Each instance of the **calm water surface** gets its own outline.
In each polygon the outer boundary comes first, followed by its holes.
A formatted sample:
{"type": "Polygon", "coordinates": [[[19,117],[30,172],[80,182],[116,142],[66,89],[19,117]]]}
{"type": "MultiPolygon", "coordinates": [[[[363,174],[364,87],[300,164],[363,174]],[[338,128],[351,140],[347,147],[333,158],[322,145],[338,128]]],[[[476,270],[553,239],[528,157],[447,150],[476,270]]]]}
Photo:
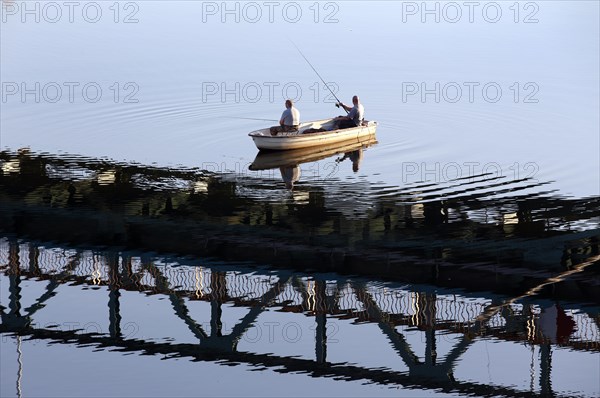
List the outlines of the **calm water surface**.
{"type": "Polygon", "coordinates": [[[349,104],[353,93],[362,96],[367,118],[379,121],[377,154],[357,175],[345,169],[337,172],[354,179],[362,177],[395,185],[421,180],[444,181],[488,171],[511,178],[527,176],[554,182],[551,187],[570,197],[599,194],[599,49],[598,2],[545,1],[515,10],[501,3],[499,20],[490,8],[460,9],[462,19],[452,24],[452,6],[436,1],[440,10],[439,23],[409,2],[369,2],[299,3],[301,18],[295,18],[287,2],[274,9],[270,24],[268,8],[260,6],[261,18],[254,24],[252,10],[239,3],[228,4],[233,14],[209,2],[160,2],[150,1],[100,5],[101,18],[93,18],[92,9],[74,10],[71,24],[67,8],[55,24],[50,9],[39,12],[40,23],[23,14],[20,2],[3,1],[6,22],[2,24],[2,81],[5,85],[0,146],[13,149],[25,146],[37,151],[62,152],[127,161],[244,171],[256,152],[246,133],[270,123],[239,118],[279,119],[286,95],[296,99],[303,120],[313,120],[339,114],[324,86],[290,43],[292,38],[325,79],[334,83],[341,100],[349,104]],[[23,94],[23,89],[39,93],[39,104],[34,94],[23,94]],[[61,87],[60,97],[53,83],[61,87]]]}
{"type": "Polygon", "coordinates": [[[279,2],[271,9],[263,3],[156,1],[79,3],[72,11],[62,3],[2,1],[1,36],[0,204],[1,396],[283,396],[531,396],[598,396],[600,389],[598,266],[600,167],[599,3],[594,1],[481,2],[472,12],[461,3],[427,2],[439,15],[425,13],[423,2],[279,2]],[[286,156],[258,154],[247,132],[274,124],[287,97],[295,98],[304,121],[340,114],[326,88],[293,46],[295,42],[345,103],[360,94],[368,119],[379,121],[375,143],[286,156]],[[137,222],[145,216],[174,235],[153,240],[122,226],[137,222]],[[285,190],[281,170],[296,166],[301,174],[293,191],[285,190]],[[183,240],[177,226],[197,222],[213,238],[195,230],[183,240]],[[73,220],[78,217],[95,222],[96,235],[73,220]],[[260,239],[268,240],[274,250],[260,254],[260,239]],[[292,245],[316,247],[313,258],[292,245]],[[351,268],[322,271],[338,261],[351,268]],[[293,264],[295,271],[267,264],[293,264]],[[434,276],[419,270],[439,267],[434,276]]]}

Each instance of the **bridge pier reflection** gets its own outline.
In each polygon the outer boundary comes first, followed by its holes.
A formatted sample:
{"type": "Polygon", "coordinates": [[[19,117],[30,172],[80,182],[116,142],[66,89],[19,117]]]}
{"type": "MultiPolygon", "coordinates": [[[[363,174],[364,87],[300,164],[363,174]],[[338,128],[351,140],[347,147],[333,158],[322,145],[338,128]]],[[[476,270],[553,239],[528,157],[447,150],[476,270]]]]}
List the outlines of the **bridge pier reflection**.
{"type": "Polygon", "coordinates": [[[327,360],[327,304],[326,285],[324,280],[317,280],[314,281],[315,287],[315,297],[317,304],[315,311],[316,330],[315,337],[315,346],[316,362],[320,364],[325,364],[327,360]]]}
{"type": "Polygon", "coordinates": [[[112,338],[117,339],[122,339],[121,326],[120,304],[119,300],[120,298],[119,283],[121,277],[119,271],[119,258],[117,253],[111,252],[107,255],[107,260],[109,268],[109,300],[108,304],[109,310],[109,333],[112,338]]]}
{"type": "Polygon", "coordinates": [[[210,320],[211,330],[210,337],[222,337],[222,320],[221,322],[222,310],[221,306],[227,295],[227,290],[225,274],[221,272],[213,272],[211,275],[211,280],[210,287],[212,292],[210,297],[211,311],[211,322],[210,320]]]}
{"type": "Polygon", "coordinates": [[[552,367],[551,362],[552,358],[551,345],[548,343],[541,345],[540,350],[540,385],[541,395],[550,397],[554,395],[552,388],[551,375],[551,369],[552,367]]]}
{"type": "Polygon", "coordinates": [[[10,325],[17,328],[28,326],[30,322],[30,318],[21,316],[21,283],[19,263],[19,247],[15,239],[11,239],[9,243],[9,301],[8,306],[9,312],[6,314],[2,311],[2,323],[10,325]]]}

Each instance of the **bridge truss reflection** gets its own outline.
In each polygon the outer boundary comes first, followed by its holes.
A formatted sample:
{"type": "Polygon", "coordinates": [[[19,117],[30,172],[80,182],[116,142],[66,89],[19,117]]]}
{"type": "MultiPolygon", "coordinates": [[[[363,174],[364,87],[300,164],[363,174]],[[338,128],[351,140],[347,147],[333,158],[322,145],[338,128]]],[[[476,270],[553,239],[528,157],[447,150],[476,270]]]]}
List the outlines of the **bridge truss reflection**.
{"type": "MultiPolygon", "coordinates": [[[[458,379],[454,376],[464,354],[477,340],[520,341],[539,347],[540,359],[539,392],[561,396],[551,388],[552,348],[558,345],[574,350],[600,352],[600,315],[586,307],[573,306],[565,311],[556,304],[539,301],[527,294],[510,299],[496,296],[472,297],[466,292],[444,291],[426,286],[395,286],[326,274],[297,274],[287,270],[269,270],[237,264],[203,261],[204,265],[189,266],[199,261],[156,256],[152,254],[51,246],[9,238],[0,241],[0,263],[4,279],[8,281],[8,305],[0,307],[2,322],[0,332],[17,335],[19,345],[22,338],[115,349],[124,352],[133,352],[233,364],[238,363],[343,380],[360,380],[409,388],[432,389],[487,396],[528,396],[531,392],[510,387],[458,379]],[[314,318],[314,358],[310,359],[238,350],[238,344],[267,309],[314,318]],[[358,327],[366,323],[376,325],[381,334],[371,334],[368,338],[385,340],[407,368],[407,372],[328,361],[328,331],[338,319],[350,322],[358,327]],[[168,298],[173,315],[182,322],[197,340],[197,344],[173,341],[136,338],[128,333],[129,323],[124,324],[120,309],[123,292],[136,292],[168,298]],[[108,313],[92,315],[101,318],[108,316],[108,332],[56,327],[36,322],[36,315],[62,290],[60,286],[78,286],[105,289],[108,295],[108,313]],[[21,307],[25,280],[45,283],[44,290],[27,308],[21,307]],[[229,304],[244,310],[243,316],[230,328],[225,327],[221,317],[229,304]],[[203,322],[193,317],[189,307],[195,300],[210,304],[210,313],[203,322]],[[445,356],[438,355],[437,339],[440,335],[452,336],[452,346],[445,356]],[[548,308],[559,310],[564,318],[553,317],[559,328],[547,329],[548,308]],[[422,334],[422,344],[418,347],[406,337],[409,332],[422,334]]],[[[577,266],[581,270],[599,260],[593,258],[577,266]]],[[[546,283],[561,283],[560,275],[546,283]]]]}

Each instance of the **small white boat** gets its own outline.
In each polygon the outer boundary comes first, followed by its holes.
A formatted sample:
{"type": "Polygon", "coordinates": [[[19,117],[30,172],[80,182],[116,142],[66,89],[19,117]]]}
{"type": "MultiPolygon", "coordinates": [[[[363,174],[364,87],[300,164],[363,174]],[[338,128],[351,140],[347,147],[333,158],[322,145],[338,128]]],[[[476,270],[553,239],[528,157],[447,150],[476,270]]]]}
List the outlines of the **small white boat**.
{"type": "Polygon", "coordinates": [[[376,133],[377,122],[373,121],[363,121],[362,125],[357,127],[342,129],[335,129],[335,123],[334,119],[325,119],[321,120],[301,123],[297,132],[280,132],[273,137],[270,132],[270,128],[261,129],[249,133],[258,149],[261,150],[286,150],[319,146],[327,144],[349,141],[360,141],[361,137],[372,135],[376,133]],[[327,131],[313,132],[309,131],[324,129],[327,131]]]}

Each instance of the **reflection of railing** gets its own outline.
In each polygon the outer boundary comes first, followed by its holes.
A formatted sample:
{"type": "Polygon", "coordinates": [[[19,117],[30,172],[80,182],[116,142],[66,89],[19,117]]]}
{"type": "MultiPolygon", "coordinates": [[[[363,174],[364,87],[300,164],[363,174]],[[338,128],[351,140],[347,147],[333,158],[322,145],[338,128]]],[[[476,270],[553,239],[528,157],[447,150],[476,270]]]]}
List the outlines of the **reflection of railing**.
{"type": "MultiPolygon", "coordinates": [[[[41,247],[23,243],[18,244],[2,240],[0,244],[0,263],[8,273],[17,272],[24,276],[83,284],[106,285],[121,289],[184,296],[191,300],[211,301],[217,296],[222,301],[232,301],[242,305],[253,306],[272,289],[277,278],[274,274],[244,273],[232,271],[219,271],[219,267],[179,266],[177,262],[147,256],[96,252],[88,250],[65,249],[41,247]],[[12,263],[17,268],[7,266],[12,263]]],[[[388,324],[425,329],[430,328],[457,333],[472,333],[472,326],[491,304],[490,300],[472,300],[463,296],[425,293],[398,288],[382,287],[370,284],[364,287],[370,298],[368,302],[360,299],[355,288],[344,280],[324,283],[324,294],[316,296],[314,280],[303,277],[278,285],[276,294],[266,305],[285,307],[285,311],[311,314],[322,313],[376,323],[369,307],[374,305],[388,324]]],[[[488,318],[484,327],[478,331],[478,335],[490,335],[511,340],[525,340],[534,343],[544,343],[544,337],[538,324],[542,310],[540,305],[532,303],[512,303],[488,318]]],[[[562,342],[576,348],[600,350],[600,332],[598,321],[582,311],[566,311],[576,325],[568,341],[562,342]]]]}
{"type": "MultiPolygon", "coordinates": [[[[60,207],[68,207],[76,205],[118,210],[127,214],[158,215],[177,211],[192,215],[229,215],[228,223],[252,224],[254,220],[266,217],[264,205],[275,206],[267,211],[284,210],[283,206],[268,200],[270,191],[274,189],[272,180],[259,178],[256,174],[238,176],[226,174],[218,174],[196,169],[161,168],[73,156],[55,156],[25,152],[20,153],[0,152],[0,183],[8,194],[20,195],[27,194],[27,203],[60,207]]],[[[551,190],[541,191],[549,183],[528,178],[511,178],[490,172],[454,180],[416,183],[401,187],[366,183],[357,190],[356,185],[335,180],[318,178],[303,190],[311,191],[306,206],[315,210],[331,209],[325,214],[329,217],[338,212],[343,213],[342,219],[349,221],[360,213],[361,217],[376,220],[385,231],[421,220],[428,224],[472,221],[478,224],[505,225],[508,229],[505,233],[511,236],[518,232],[514,225],[525,225],[528,234],[549,230],[576,230],[597,228],[600,198],[565,199],[551,190]]]]}

